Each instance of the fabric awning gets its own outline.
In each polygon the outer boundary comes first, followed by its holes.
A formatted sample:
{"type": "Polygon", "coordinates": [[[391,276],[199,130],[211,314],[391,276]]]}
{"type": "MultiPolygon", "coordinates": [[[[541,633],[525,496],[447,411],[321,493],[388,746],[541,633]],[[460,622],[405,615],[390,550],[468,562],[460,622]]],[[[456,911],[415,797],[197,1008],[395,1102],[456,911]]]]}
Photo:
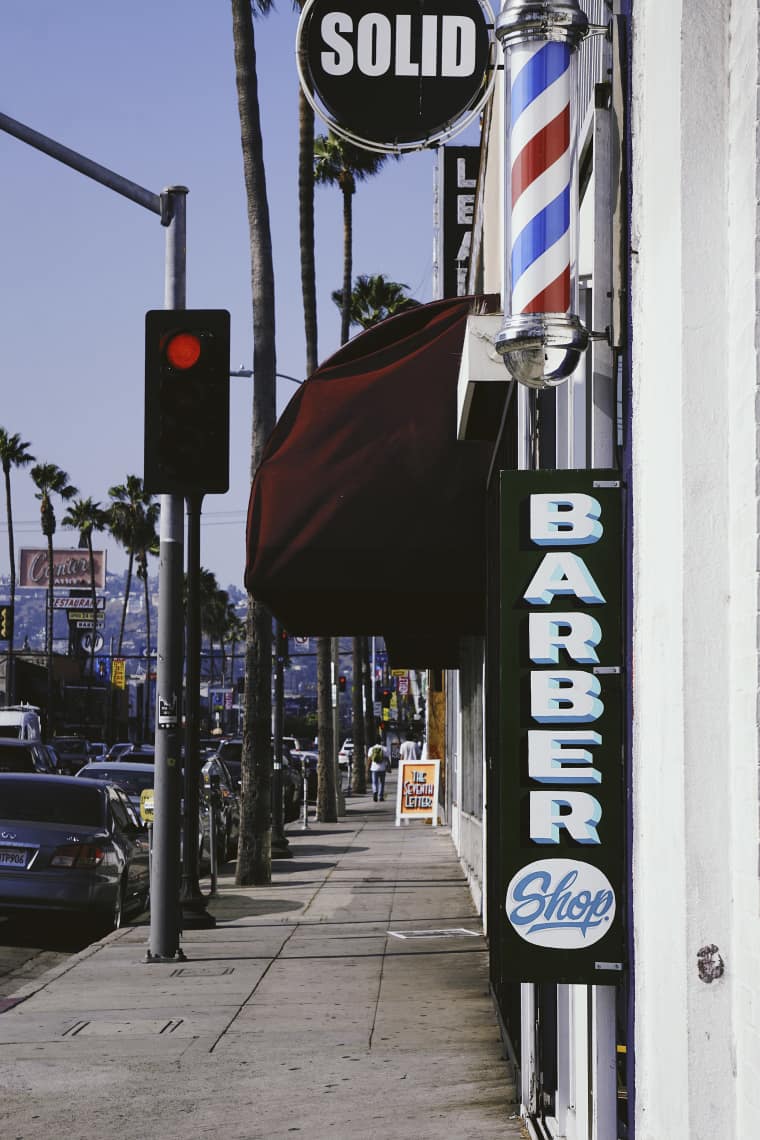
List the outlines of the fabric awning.
{"type": "Polygon", "coordinates": [[[459,635],[484,632],[485,594],[485,481],[492,448],[487,442],[457,442],[456,388],[467,314],[497,309],[497,296],[439,301],[417,307],[357,336],[326,362],[300,387],[275,427],[252,487],[248,516],[246,586],[293,634],[326,635],[380,634],[404,647],[404,654],[437,659],[403,662],[420,666],[453,664],[459,635]]]}

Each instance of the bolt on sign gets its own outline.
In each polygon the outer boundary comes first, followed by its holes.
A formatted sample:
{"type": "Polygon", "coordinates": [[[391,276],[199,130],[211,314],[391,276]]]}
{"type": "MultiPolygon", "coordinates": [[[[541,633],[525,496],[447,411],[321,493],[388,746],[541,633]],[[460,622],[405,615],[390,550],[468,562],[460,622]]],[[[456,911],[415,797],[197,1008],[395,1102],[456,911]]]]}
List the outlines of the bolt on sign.
{"type": "Polygon", "coordinates": [[[426,0],[424,5],[401,0],[307,0],[299,20],[296,48],[300,82],[308,101],[335,132],[357,145],[395,153],[437,144],[465,127],[477,114],[491,90],[494,72],[493,12],[484,0],[426,0]]]}
{"type": "Polygon", "coordinates": [[[418,819],[431,819],[433,826],[437,826],[438,818],[438,796],[440,769],[440,759],[400,762],[398,772],[396,826],[403,820],[418,819]]]}
{"type": "Polygon", "coordinates": [[[624,849],[622,553],[622,491],[618,473],[610,471],[504,471],[501,480],[500,758],[502,769],[506,946],[504,957],[511,980],[609,984],[620,981],[624,963],[623,903],[624,849]]]}

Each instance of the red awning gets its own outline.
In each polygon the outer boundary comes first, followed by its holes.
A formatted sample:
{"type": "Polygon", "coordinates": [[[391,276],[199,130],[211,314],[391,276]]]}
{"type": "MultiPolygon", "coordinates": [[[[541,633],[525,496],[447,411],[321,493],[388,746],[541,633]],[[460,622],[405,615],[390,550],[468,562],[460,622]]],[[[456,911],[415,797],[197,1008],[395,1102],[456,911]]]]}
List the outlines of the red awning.
{"type": "Polygon", "coordinates": [[[435,661],[417,660],[408,664],[448,664],[459,635],[484,632],[485,550],[485,483],[492,444],[457,441],[456,388],[467,315],[475,308],[493,312],[499,299],[470,297],[436,302],[415,308],[357,336],[326,362],[301,386],[274,429],[252,487],[248,518],[246,587],[266,604],[291,633],[317,635],[381,634],[402,640],[408,653],[437,657],[435,661]]]}

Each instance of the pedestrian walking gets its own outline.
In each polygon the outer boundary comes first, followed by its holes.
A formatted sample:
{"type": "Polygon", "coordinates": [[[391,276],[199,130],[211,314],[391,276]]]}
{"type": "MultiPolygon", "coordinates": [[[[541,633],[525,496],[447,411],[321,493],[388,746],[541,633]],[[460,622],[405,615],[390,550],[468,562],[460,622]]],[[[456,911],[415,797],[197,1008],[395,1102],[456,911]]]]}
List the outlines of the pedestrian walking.
{"type": "Polygon", "coordinates": [[[386,774],[390,766],[387,751],[381,743],[376,743],[369,749],[370,773],[372,782],[373,798],[375,802],[384,800],[384,795],[386,774]]]}
{"type": "Polygon", "coordinates": [[[417,743],[413,737],[410,737],[401,744],[400,751],[400,763],[408,763],[417,761],[420,756],[417,743]]]}

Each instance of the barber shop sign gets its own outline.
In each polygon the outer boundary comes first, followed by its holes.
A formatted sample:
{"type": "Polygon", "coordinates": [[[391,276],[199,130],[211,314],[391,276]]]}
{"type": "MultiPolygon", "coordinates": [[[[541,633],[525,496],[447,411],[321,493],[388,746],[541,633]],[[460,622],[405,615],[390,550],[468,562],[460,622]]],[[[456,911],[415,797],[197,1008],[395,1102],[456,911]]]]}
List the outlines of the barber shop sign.
{"type": "Polygon", "coordinates": [[[502,472],[501,497],[501,693],[500,744],[504,850],[504,918],[509,946],[504,957],[513,980],[608,984],[620,980],[624,956],[623,919],[624,824],[622,574],[622,491],[618,473],[606,471],[502,472]]]}

